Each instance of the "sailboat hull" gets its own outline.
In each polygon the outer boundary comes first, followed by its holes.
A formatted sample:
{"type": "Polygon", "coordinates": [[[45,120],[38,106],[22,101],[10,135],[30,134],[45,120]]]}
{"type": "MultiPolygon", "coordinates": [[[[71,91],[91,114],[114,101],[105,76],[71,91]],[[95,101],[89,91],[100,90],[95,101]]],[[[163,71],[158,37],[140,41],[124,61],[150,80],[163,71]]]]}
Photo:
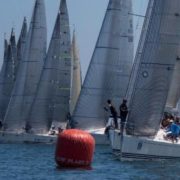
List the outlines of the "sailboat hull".
{"type": "Polygon", "coordinates": [[[37,143],[52,144],[56,143],[57,137],[58,136],[44,135],[31,134],[23,133],[14,133],[4,132],[0,132],[0,143],[10,143],[8,144],[15,143],[37,143]]]}
{"type": "MultiPolygon", "coordinates": [[[[19,133],[4,132],[0,132],[0,144],[3,143],[7,143],[11,144],[16,143],[36,143],[51,144],[55,144],[57,140],[57,135],[53,135],[43,134],[44,135],[39,134],[35,134],[19,133]]],[[[102,134],[100,134],[92,132],[93,133],[89,133],[94,137],[96,145],[109,145],[109,141],[106,135],[102,134]]]]}
{"type": "Polygon", "coordinates": [[[123,144],[121,148],[121,140],[120,136],[117,132],[113,131],[115,132],[110,132],[110,138],[113,151],[117,158],[123,161],[145,160],[175,160],[180,159],[180,143],[173,143],[169,141],[163,140],[153,139],[142,137],[136,137],[125,135],[123,137],[123,144]]]}

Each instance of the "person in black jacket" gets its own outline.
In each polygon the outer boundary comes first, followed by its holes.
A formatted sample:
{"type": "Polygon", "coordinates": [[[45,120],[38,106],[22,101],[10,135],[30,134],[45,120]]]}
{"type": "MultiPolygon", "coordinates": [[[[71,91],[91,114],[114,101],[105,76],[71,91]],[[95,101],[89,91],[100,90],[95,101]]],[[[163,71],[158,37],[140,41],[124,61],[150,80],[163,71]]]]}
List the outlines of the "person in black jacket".
{"type": "Polygon", "coordinates": [[[124,124],[125,124],[128,113],[127,100],[125,99],[123,99],[123,101],[119,108],[120,112],[121,126],[122,129],[124,129],[124,124]]]}
{"type": "Polygon", "coordinates": [[[112,116],[114,120],[115,128],[118,129],[117,115],[117,112],[114,106],[112,105],[111,100],[107,100],[108,105],[112,116]]]}

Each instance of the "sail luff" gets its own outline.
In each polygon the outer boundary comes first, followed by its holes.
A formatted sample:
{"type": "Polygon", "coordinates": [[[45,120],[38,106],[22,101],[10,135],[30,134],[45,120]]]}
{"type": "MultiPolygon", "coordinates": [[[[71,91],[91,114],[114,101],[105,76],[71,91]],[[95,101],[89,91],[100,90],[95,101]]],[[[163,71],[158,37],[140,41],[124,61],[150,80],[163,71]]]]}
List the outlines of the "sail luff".
{"type": "Polygon", "coordinates": [[[136,58],[141,58],[136,62],[138,62],[136,71],[134,75],[135,79],[133,86],[133,91],[131,95],[130,106],[130,111],[127,124],[127,133],[131,135],[154,136],[158,130],[165,106],[173,72],[178,52],[179,45],[180,39],[180,23],[179,19],[180,1],[176,0],[172,1],[166,0],[154,0],[151,13],[146,34],[145,42],[143,44],[143,48],[140,57],[136,56],[136,58]]]}
{"type": "Polygon", "coordinates": [[[132,12],[132,4],[131,0],[110,0],[107,9],[96,45],[85,79],[83,84],[79,98],[74,111],[72,124],[76,127],[84,129],[101,128],[105,126],[106,121],[106,117],[103,108],[106,104],[107,99],[111,99],[117,108],[124,97],[126,92],[131,69],[133,61],[133,26],[132,17],[129,12],[132,12]]]}
{"type": "Polygon", "coordinates": [[[72,78],[71,94],[70,109],[70,114],[73,114],[74,109],[78,98],[80,93],[82,81],[81,74],[81,70],[79,54],[77,46],[77,43],[75,30],[73,31],[72,48],[72,78]]]}
{"type": "Polygon", "coordinates": [[[61,18],[60,9],[59,11],[56,20],[52,36],[50,43],[45,61],[43,68],[38,86],[37,92],[33,103],[31,109],[29,121],[30,124],[34,133],[47,133],[50,128],[52,121],[53,112],[54,106],[54,99],[55,85],[58,80],[59,63],[61,54],[60,49],[62,44],[61,39],[61,18]]]}
{"type": "Polygon", "coordinates": [[[32,17],[26,43],[25,48],[23,55],[23,59],[20,64],[14,89],[13,90],[11,98],[6,115],[4,121],[5,126],[4,129],[17,132],[21,132],[23,127],[25,127],[26,122],[28,118],[30,107],[34,98],[35,93],[44,61],[46,52],[46,41],[47,37],[46,26],[46,22],[45,7],[44,0],[36,0],[32,17]]]}
{"type": "Polygon", "coordinates": [[[60,55],[59,64],[58,79],[56,83],[55,84],[55,89],[53,116],[53,124],[59,126],[62,124],[66,123],[67,119],[67,116],[70,111],[70,98],[71,78],[71,68],[72,64],[71,51],[71,40],[70,33],[69,18],[67,5],[66,0],[61,0],[60,9],[61,18],[60,22],[61,30],[61,42],[60,55]]]}

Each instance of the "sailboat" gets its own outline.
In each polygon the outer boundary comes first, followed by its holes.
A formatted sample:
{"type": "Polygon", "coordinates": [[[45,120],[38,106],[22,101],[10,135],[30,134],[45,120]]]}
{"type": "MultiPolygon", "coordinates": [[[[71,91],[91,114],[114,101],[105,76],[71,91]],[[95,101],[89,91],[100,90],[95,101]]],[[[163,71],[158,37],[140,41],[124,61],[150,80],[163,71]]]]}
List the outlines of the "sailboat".
{"type": "Polygon", "coordinates": [[[61,37],[60,41],[61,45],[60,50],[59,64],[58,67],[59,69],[57,73],[58,79],[55,83],[54,103],[52,120],[52,125],[56,127],[60,127],[64,129],[66,127],[67,123],[68,115],[70,112],[70,102],[71,82],[71,73],[72,67],[71,46],[71,38],[70,33],[69,18],[66,0],[61,0],[60,11],[61,18],[60,21],[61,30],[60,28],[61,37]]]}
{"type": "Polygon", "coordinates": [[[24,20],[21,32],[20,37],[17,44],[17,48],[16,46],[16,42],[15,37],[14,30],[12,29],[9,46],[7,41],[5,38],[4,49],[4,60],[1,71],[0,78],[1,79],[0,88],[1,95],[0,102],[0,110],[1,108],[0,114],[0,118],[1,122],[3,120],[9,103],[11,96],[12,91],[16,80],[16,78],[18,67],[22,57],[22,50],[23,52],[26,36],[27,26],[25,18],[24,20]]]}
{"type": "Polygon", "coordinates": [[[95,48],[79,97],[72,116],[72,127],[79,128],[85,130],[91,133],[95,136],[96,143],[105,144],[109,143],[107,138],[104,134],[104,130],[107,122],[108,117],[106,112],[104,111],[104,107],[106,104],[107,99],[111,99],[116,107],[118,107],[124,97],[126,93],[133,61],[133,22],[132,17],[130,14],[132,11],[132,4],[131,0],[110,0],[108,5],[104,19],[97,42],[95,48]]]}
{"type": "MultiPolygon", "coordinates": [[[[42,143],[55,143],[57,137],[52,135],[48,134],[48,132],[52,124],[56,124],[58,126],[62,123],[66,124],[67,120],[66,117],[70,110],[70,106],[69,104],[70,98],[71,76],[72,65],[71,52],[70,30],[69,21],[66,0],[61,0],[60,8],[57,17],[54,29],[50,43],[47,55],[44,62],[44,65],[41,72],[40,79],[37,84],[37,88],[31,105],[29,108],[29,113],[27,113],[25,124],[25,129],[27,126],[29,127],[28,132],[24,133],[24,132],[16,133],[15,137],[13,136],[12,131],[9,133],[9,137],[8,142],[19,142],[42,143]]],[[[36,13],[37,17],[44,18],[44,8],[41,7],[39,10],[41,10],[41,15],[36,13]]],[[[39,2],[35,2],[44,7],[44,1],[39,2]]],[[[45,27],[43,21],[41,21],[41,27],[45,27]]],[[[35,10],[33,11],[38,11],[35,4],[35,10]]],[[[74,83],[74,89],[78,89],[77,88],[74,83]]],[[[43,39],[40,35],[39,33],[38,37],[43,39]]],[[[8,138],[1,139],[0,137],[1,141],[8,138]]],[[[3,137],[5,131],[3,131],[3,137]]],[[[81,70],[78,68],[79,72],[81,70]]],[[[74,48],[75,44],[74,41],[74,48]]],[[[7,130],[6,135],[7,137],[7,130]]]]}
{"type": "Polygon", "coordinates": [[[32,102],[34,98],[43,65],[46,53],[46,24],[45,7],[44,0],[36,0],[29,30],[27,36],[25,48],[22,56],[22,60],[19,65],[18,69],[17,78],[12,92],[10,101],[3,122],[3,131],[0,135],[2,136],[2,140],[6,140],[5,136],[12,135],[12,139],[16,140],[16,135],[23,133],[26,129],[29,112],[32,102]]]}
{"type": "MultiPolygon", "coordinates": [[[[55,120],[54,115],[55,111],[59,111],[59,116],[57,120],[58,122],[61,117],[65,122],[65,116],[60,112],[61,108],[59,108],[57,103],[57,99],[64,100],[60,102],[65,105],[61,107],[68,109],[64,106],[69,106],[70,93],[69,92],[70,81],[71,59],[69,54],[70,48],[70,38],[69,25],[67,16],[67,12],[66,1],[62,0],[60,6],[56,21],[48,51],[45,61],[35,98],[31,108],[30,114],[29,121],[28,121],[32,128],[33,134],[47,134],[52,124],[55,125],[53,121],[55,120]],[[68,94],[65,97],[65,91],[68,94]]],[[[67,111],[63,113],[67,113],[70,111],[66,110],[67,111]]]]}
{"type": "Polygon", "coordinates": [[[180,148],[179,142],[174,144],[170,141],[166,141],[163,137],[162,130],[159,130],[161,121],[163,116],[168,94],[170,88],[179,50],[180,36],[180,1],[178,0],[171,1],[167,0],[150,0],[148,6],[143,28],[136,56],[129,88],[129,107],[130,111],[128,117],[125,132],[110,131],[110,136],[112,147],[114,151],[119,151],[115,154],[122,160],[145,160],[168,159],[176,159],[180,158],[179,152],[180,148]]]}

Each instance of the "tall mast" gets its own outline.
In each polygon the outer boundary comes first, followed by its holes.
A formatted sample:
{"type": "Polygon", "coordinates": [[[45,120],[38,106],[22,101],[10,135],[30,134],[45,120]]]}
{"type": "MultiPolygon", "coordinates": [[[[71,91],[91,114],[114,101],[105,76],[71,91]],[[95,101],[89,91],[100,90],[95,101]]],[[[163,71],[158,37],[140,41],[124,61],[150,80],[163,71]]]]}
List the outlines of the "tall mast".
{"type": "Polygon", "coordinates": [[[45,7],[44,0],[36,0],[32,17],[26,43],[25,48],[23,55],[23,59],[20,63],[16,81],[15,86],[13,90],[12,95],[4,121],[5,125],[5,129],[10,131],[21,132],[23,127],[24,127],[28,118],[30,108],[33,101],[39,80],[45,57],[46,51],[46,41],[47,37],[46,26],[46,22],[45,7]]]}
{"type": "Polygon", "coordinates": [[[127,133],[131,135],[154,136],[159,129],[161,119],[163,115],[166,102],[171,81],[173,72],[175,65],[179,47],[180,37],[180,1],[178,0],[171,1],[167,0],[150,0],[148,8],[146,17],[148,20],[148,24],[146,20],[147,25],[142,33],[135,61],[135,68],[133,69],[134,73],[133,74],[132,79],[134,79],[131,87],[133,86],[130,101],[130,112],[128,117],[127,126],[127,133]]]}
{"type": "Polygon", "coordinates": [[[77,46],[76,38],[76,34],[74,29],[73,34],[72,45],[71,49],[72,49],[72,78],[71,95],[70,108],[70,112],[72,115],[78,98],[80,93],[82,81],[81,74],[81,70],[79,54],[77,46]]]}
{"type": "Polygon", "coordinates": [[[73,122],[75,127],[84,129],[99,128],[105,127],[106,122],[106,118],[104,111],[104,107],[106,104],[107,99],[111,99],[114,105],[118,107],[124,97],[126,93],[127,88],[131,70],[133,62],[133,21],[130,12],[132,12],[132,4],[131,0],[110,0],[101,29],[96,45],[88,70],[81,91],[73,116],[73,122]]]}

